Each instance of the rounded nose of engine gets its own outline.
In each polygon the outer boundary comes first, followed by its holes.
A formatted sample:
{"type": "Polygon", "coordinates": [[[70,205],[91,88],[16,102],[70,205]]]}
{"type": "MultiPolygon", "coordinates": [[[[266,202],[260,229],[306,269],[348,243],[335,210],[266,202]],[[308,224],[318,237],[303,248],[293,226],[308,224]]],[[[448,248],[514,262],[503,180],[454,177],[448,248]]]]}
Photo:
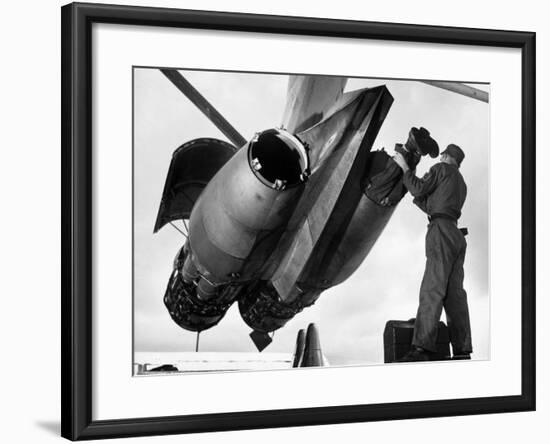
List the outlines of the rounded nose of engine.
{"type": "Polygon", "coordinates": [[[310,173],[309,164],[309,159],[306,147],[298,138],[282,128],[272,128],[256,134],[249,144],[248,151],[248,159],[250,167],[259,180],[271,188],[280,190],[298,185],[306,181],[310,173]]]}

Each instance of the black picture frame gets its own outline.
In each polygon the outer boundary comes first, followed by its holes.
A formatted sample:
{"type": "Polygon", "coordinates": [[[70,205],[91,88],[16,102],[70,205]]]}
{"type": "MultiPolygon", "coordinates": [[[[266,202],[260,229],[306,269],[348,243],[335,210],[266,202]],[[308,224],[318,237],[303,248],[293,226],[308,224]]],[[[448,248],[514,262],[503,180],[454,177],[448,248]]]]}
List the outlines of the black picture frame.
{"type": "Polygon", "coordinates": [[[506,412],[529,411],[535,408],[535,181],[535,33],[509,31],[293,17],[95,4],[74,3],[62,7],[62,245],[62,366],[62,436],[72,440],[295,426],[506,412]],[[522,332],[521,395],[477,398],[293,409],[108,420],[92,421],[92,145],[91,28],[94,23],[118,24],[336,37],[520,48],[522,55],[522,140],[521,154],[522,188],[522,283],[521,306],[522,332]]]}

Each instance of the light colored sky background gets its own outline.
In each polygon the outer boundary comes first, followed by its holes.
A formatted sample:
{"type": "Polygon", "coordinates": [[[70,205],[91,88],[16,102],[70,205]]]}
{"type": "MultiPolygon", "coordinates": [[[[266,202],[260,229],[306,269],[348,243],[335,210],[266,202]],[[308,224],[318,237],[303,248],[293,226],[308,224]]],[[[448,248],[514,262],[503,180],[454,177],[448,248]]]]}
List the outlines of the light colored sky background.
{"type": "MultiPolygon", "coordinates": [[[[205,137],[227,138],[156,69],[139,68],[134,71],[135,128],[134,133],[135,251],[134,335],[135,351],[194,351],[196,334],[182,329],[172,321],[162,301],[174,257],[184,241],[183,237],[169,225],[153,236],[153,228],[172,153],[178,146],[194,138],[205,137]]],[[[408,194],[402,201],[369,256],[351,278],[342,284],[323,293],[315,305],[302,312],[275,334],[273,342],[266,351],[275,352],[293,352],[297,331],[314,321],[319,325],[323,351],[332,365],[383,362],[383,329],[388,319],[408,319],[415,316],[418,302],[418,292],[425,264],[424,243],[427,219],[413,204],[408,194]]],[[[349,79],[346,91],[385,84],[395,99],[373,148],[392,151],[395,142],[405,142],[410,126],[423,126],[428,128],[441,147],[454,142],[464,149],[466,156],[461,171],[469,188],[460,224],[470,230],[465,267],[465,287],[468,293],[472,327],[474,359],[489,359],[488,217],[489,211],[489,108],[487,104],[414,81],[398,81],[374,79],[349,79]]],[[[250,139],[254,133],[280,124],[284,108],[288,75],[181,71],[188,80],[207,98],[246,139],[250,139]]],[[[201,351],[248,352],[257,351],[249,337],[250,329],[240,317],[235,303],[219,325],[201,333],[201,351]]],[[[420,176],[437,160],[422,159],[418,169],[420,176]]],[[[476,86],[489,91],[488,85],[476,86]]]]}

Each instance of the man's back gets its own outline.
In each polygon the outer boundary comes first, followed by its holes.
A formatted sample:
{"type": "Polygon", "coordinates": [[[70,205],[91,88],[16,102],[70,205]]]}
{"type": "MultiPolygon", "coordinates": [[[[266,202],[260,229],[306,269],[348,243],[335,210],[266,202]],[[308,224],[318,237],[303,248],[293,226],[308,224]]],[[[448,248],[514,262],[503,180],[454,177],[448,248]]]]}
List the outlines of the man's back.
{"type": "Polygon", "coordinates": [[[461,215],[461,211],[465,201],[467,192],[467,187],[463,178],[457,166],[448,163],[440,162],[432,167],[425,176],[421,179],[415,177],[413,171],[408,171],[404,176],[404,182],[415,198],[414,203],[430,216],[441,215],[447,216],[458,221],[461,215]]]}

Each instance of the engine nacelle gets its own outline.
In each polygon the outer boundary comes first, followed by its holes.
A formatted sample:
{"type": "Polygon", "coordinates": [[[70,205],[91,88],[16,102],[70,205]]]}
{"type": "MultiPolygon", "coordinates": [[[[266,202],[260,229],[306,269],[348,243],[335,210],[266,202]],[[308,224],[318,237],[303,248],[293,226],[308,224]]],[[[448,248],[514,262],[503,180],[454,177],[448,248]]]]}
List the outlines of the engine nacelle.
{"type": "Polygon", "coordinates": [[[198,275],[191,277],[193,265],[187,243],[179,251],[174,262],[174,268],[169,280],[164,297],[164,303],[172,319],[181,327],[187,330],[200,332],[217,324],[225,315],[240,290],[240,286],[229,285],[214,287],[215,293],[211,299],[201,298],[198,284],[202,278],[198,275]]]}
{"type": "MultiPolygon", "coordinates": [[[[331,232],[324,234],[330,240],[324,250],[318,251],[306,270],[300,281],[301,286],[310,290],[319,290],[326,289],[341,283],[350,277],[357,269],[368,255],[389,221],[397,205],[406,193],[402,180],[403,174],[400,168],[385,151],[375,151],[368,154],[364,177],[356,183],[349,193],[350,202],[347,206],[353,210],[343,224],[335,225],[335,229],[331,232]]],[[[415,167],[420,156],[411,160],[410,167],[415,167]]]]}
{"type": "Polygon", "coordinates": [[[212,285],[222,285],[230,282],[252,280],[275,247],[294,209],[309,174],[309,161],[305,146],[293,135],[282,129],[269,129],[257,135],[234,155],[220,170],[203,191],[191,214],[189,232],[190,251],[199,274],[212,285]]]}
{"type": "Polygon", "coordinates": [[[298,313],[306,307],[313,305],[322,291],[303,292],[294,302],[286,303],[281,300],[277,292],[269,281],[259,281],[257,284],[250,287],[245,290],[245,294],[240,297],[239,302],[239,308],[242,319],[254,330],[265,333],[272,332],[282,327],[298,313]]]}

